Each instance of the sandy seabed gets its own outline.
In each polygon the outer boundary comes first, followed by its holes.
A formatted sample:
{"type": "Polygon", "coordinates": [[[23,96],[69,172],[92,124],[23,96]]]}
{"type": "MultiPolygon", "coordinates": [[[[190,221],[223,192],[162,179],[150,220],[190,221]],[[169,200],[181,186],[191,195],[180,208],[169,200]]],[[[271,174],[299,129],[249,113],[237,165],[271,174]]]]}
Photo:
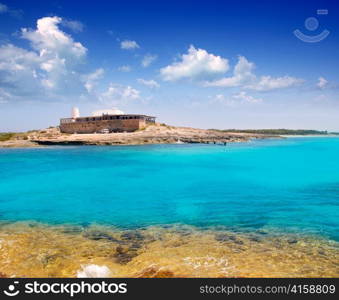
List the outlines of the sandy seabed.
{"type": "Polygon", "coordinates": [[[0,277],[125,277],[339,277],[339,248],[337,242],[316,237],[291,234],[274,234],[264,231],[252,233],[238,233],[220,229],[199,229],[195,227],[179,225],[163,226],[152,226],[139,229],[127,230],[95,225],[86,227],[76,226],[53,226],[36,223],[4,223],[0,225],[0,277]]]}

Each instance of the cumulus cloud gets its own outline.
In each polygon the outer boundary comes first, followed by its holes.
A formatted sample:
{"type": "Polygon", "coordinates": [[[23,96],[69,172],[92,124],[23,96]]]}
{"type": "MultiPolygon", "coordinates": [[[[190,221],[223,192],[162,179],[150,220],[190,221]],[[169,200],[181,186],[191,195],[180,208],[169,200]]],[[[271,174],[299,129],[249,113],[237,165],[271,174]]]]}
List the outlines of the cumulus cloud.
{"type": "Polygon", "coordinates": [[[9,100],[12,96],[9,93],[4,90],[5,89],[0,88],[0,104],[8,103],[8,98],[9,100]]]}
{"type": "Polygon", "coordinates": [[[154,80],[147,80],[140,78],[136,81],[139,81],[137,82],[151,88],[156,88],[160,87],[159,83],[154,80]]]}
{"type": "Polygon", "coordinates": [[[212,97],[210,101],[208,102],[211,104],[216,104],[233,107],[243,104],[249,103],[251,104],[255,104],[263,102],[263,98],[256,98],[252,96],[247,94],[245,91],[241,91],[241,92],[234,94],[230,96],[226,96],[222,94],[218,94],[212,97]]]}
{"type": "Polygon", "coordinates": [[[0,13],[4,13],[8,12],[8,8],[7,5],[0,3],[0,13]]]}
{"type": "Polygon", "coordinates": [[[0,48],[0,86],[13,98],[17,99],[29,96],[38,99],[39,97],[44,98],[48,96],[61,96],[67,94],[76,93],[84,89],[83,78],[79,72],[79,67],[86,56],[87,49],[81,43],[74,41],[72,37],[68,35],[59,28],[62,19],[58,17],[47,17],[37,20],[37,29],[31,29],[23,28],[21,31],[21,38],[28,40],[33,50],[28,50],[9,44],[2,45],[0,48]]]}
{"type": "Polygon", "coordinates": [[[45,17],[37,20],[37,25],[35,29],[22,28],[20,37],[30,42],[31,49],[24,49],[11,44],[0,45],[0,102],[4,103],[12,101],[36,100],[41,101],[59,101],[72,99],[69,97],[84,98],[89,97],[105,103],[125,103],[131,100],[141,99],[139,91],[131,87],[112,83],[101,93],[99,89],[99,81],[104,75],[104,69],[98,68],[92,72],[88,73],[84,73],[83,66],[86,60],[87,48],[80,43],[74,40],[72,36],[62,31],[59,27],[63,24],[63,20],[59,17],[56,16],[52,17],[45,17]]]}
{"type": "Polygon", "coordinates": [[[73,41],[72,37],[61,31],[58,25],[63,21],[60,17],[55,16],[53,17],[46,17],[42,18],[37,21],[37,29],[35,30],[24,28],[21,30],[23,38],[29,40],[31,44],[34,49],[40,52],[40,56],[54,56],[61,56],[69,59],[68,63],[72,63],[72,59],[80,59],[86,55],[87,50],[81,43],[73,41]]]}
{"type": "Polygon", "coordinates": [[[182,55],[180,61],[176,62],[161,69],[160,72],[163,80],[168,81],[176,81],[182,79],[200,79],[225,72],[229,69],[228,60],[210,53],[203,49],[197,49],[192,45],[188,48],[188,53],[182,55]]]}
{"type": "Polygon", "coordinates": [[[99,95],[99,100],[102,102],[106,104],[114,105],[119,104],[126,103],[130,101],[140,99],[140,92],[130,86],[126,86],[118,84],[115,84],[111,83],[107,90],[99,95]]]}
{"type": "Polygon", "coordinates": [[[275,78],[270,76],[261,76],[259,80],[248,86],[247,88],[252,89],[258,91],[266,91],[291,87],[296,86],[304,82],[304,80],[297,78],[288,76],[278,77],[275,78]]]}
{"type": "Polygon", "coordinates": [[[232,107],[236,105],[238,103],[235,100],[230,97],[226,97],[226,96],[222,94],[218,94],[210,98],[209,103],[210,104],[214,105],[214,104],[226,106],[232,107]]]}
{"type": "Polygon", "coordinates": [[[84,82],[85,82],[84,85],[86,89],[89,93],[93,91],[93,88],[97,85],[97,81],[103,77],[104,73],[104,69],[100,68],[91,73],[83,76],[84,82]]]}
{"type": "Polygon", "coordinates": [[[154,55],[148,54],[144,56],[141,62],[141,63],[143,67],[147,67],[151,65],[157,58],[157,55],[154,55]]]}
{"type": "Polygon", "coordinates": [[[2,3],[0,3],[0,14],[4,14],[7,13],[11,16],[14,17],[19,18],[21,17],[23,13],[22,10],[18,10],[9,8],[8,6],[2,3]]]}
{"type": "Polygon", "coordinates": [[[233,76],[227,77],[212,81],[207,81],[203,83],[203,86],[210,87],[239,87],[259,91],[267,91],[277,89],[286,88],[298,85],[304,82],[304,80],[297,78],[289,76],[277,77],[266,76],[262,76],[258,78],[254,73],[254,69],[255,67],[254,63],[250,62],[243,56],[239,56],[238,61],[234,68],[233,72],[233,76]]]}
{"type": "Polygon", "coordinates": [[[241,56],[239,56],[238,61],[234,68],[233,74],[234,75],[230,77],[226,77],[218,80],[206,82],[204,84],[205,86],[218,87],[236,87],[247,83],[253,80],[254,80],[255,76],[252,72],[255,66],[254,63],[248,61],[245,57],[241,56]]]}
{"type": "Polygon", "coordinates": [[[134,49],[140,48],[140,47],[136,41],[130,40],[125,40],[121,41],[120,45],[121,49],[129,50],[134,49]]]}
{"type": "Polygon", "coordinates": [[[22,95],[32,95],[37,92],[40,93],[42,89],[42,81],[41,83],[42,76],[38,75],[38,70],[40,70],[41,59],[37,53],[17,47],[11,44],[0,46],[0,86],[2,89],[7,101],[22,95]]]}
{"type": "Polygon", "coordinates": [[[72,30],[73,32],[78,33],[83,31],[84,29],[84,25],[80,21],[74,20],[63,20],[62,23],[62,25],[72,30]]]}
{"type": "Polygon", "coordinates": [[[40,77],[41,84],[46,88],[54,91],[64,91],[68,88],[72,88],[75,89],[74,83],[79,82],[75,69],[78,64],[80,64],[86,55],[87,49],[80,43],[74,41],[72,37],[61,31],[58,25],[63,21],[59,16],[41,18],[37,22],[37,27],[35,30],[24,28],[21,30],[22,38],[29,40],[33,49],[38,52],[40,63],[36,68],[37,79],[40,77]]]}
{"type": "Polygon", "coordinates": [[[118,71],[125,72],[130,72],[132,70],[131,66],[127,65],[123,65],[119,67],[118,66],[118,71]]]}
{"type": "Polygon", "coordinates": [[[328,81],[323,77],[319,77],[317,85],[318,88],[323,89],[328,85],[328,81]]]}
{"type": "Polygon", "coordinates": [[[241,91],[240,93],[236,94],[235,93],[232,97],[235,99],[242,100],[240,101],[251,103],[259,103],[263,101],[264,100],[260,98],[256,98],[252,96],[247,94],[245,91],[241,91]]]}

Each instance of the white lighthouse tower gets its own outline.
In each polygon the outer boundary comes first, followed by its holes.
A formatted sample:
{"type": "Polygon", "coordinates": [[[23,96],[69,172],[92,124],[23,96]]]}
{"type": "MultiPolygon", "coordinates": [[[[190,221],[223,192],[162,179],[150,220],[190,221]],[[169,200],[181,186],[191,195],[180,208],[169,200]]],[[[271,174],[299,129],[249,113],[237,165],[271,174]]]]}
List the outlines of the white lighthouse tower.
{"type": "Polygon", "coordinates": [[[79,108],[77,107],[73,107],[72,110],[71,115],[72,119],[75,119],[80,117],[80,115],[79,108]]]}

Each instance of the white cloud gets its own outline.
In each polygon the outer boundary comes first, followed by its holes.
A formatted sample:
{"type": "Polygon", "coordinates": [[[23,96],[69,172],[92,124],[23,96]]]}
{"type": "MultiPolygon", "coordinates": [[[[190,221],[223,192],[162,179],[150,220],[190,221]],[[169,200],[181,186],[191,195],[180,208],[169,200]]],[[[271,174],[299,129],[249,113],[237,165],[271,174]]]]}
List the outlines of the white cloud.
{"type": "Polygon", "coordinates": [[[136,81],[138,81],[138,83],[142,84],[151,88],[156,88],[160,87],[159,83],[154,80],[145,80],[141,78],[140,78],[136,81]]]}
{"type": "Polygon", "coordinates": [[[0,87],[4,89],[11,95],[13,99],[24,99],[27,97],[37,99],[45,99],[50,96],[59,99],[64,95],[75,94],[83,91],[84,87],[83,80],[79,67],[82,63],[86,55],[87,49],[80,43],[74,41],[72,37],[61,31],[58,25],[63,21],[58,17],[46,17],[38,20],[36,30],[23,28],[21,38],[29,40],[33,50],[28,50],[17,47],[11,44],[7,44],[0,47],[0,87]]]}
{"type": "Polygon", "coordinates": [[[181,56],[181,60],[165,67],[160,70],[163,80],[168,81],[174,81],[182,79],[199,79],[226,72],[229,69],[228,60],[210,53],[203,49],[197,49],[192,45],[188,48],[188,53],[181,56]]]}
{"type": "Polygon", "coordinates": [[[120,85],[111,83],[105,91],[100,93],[97,88],[99,81],[104,75],[104,70],[99,68],[90,73],[84,73],[83,68],[83,64],[85,61],[87,50],[81,43],[74,41],[72,37],[61,30],[59,26],[62,24],[62,19],[58,17],[47,17],[37,20],[37,29],[21,29],[22,34],[21,37],[30,41],[31,50],[20,48],[10,44],[0,46],[0,99],[2,103],[10,101],[29,100],[47,101],[49,100],[56,101],[69,100],[71,96],[77,98],[83,98],[90,97],[105,103],[125,103],[132,100],[141,99],[139,91],[129,86],[120,85]]]}
{"type": "Polygon", "coordinates": [[[323,89],[328,85],[328,81],[323,77],[319,77],[317,85],[318,88],[323,89]]]}
{"type": "Polygon", "coordinates": [[[84,85],[86,89],[89,93],[93,91],[93,88],[97,85],[97,81],[102,78],[102,77],[104,74],[104,69],[100,68],[93,72],[84,76],[84,81],[85,81],[84,85]]]}
{"type": "Polygon", "coordinates": [[[12,97],[12,95],[11,95],[3,89],[1,87],[0,90],[0,104],[8,103],[8,102],[12,97]]]}
{"type": "Polygon", "coordinates": [[[252,72],[255,66],[254,63],[248,61],[245,57],[241,56],[239,56],[238,61],[235,67],[234,66],[233,76],[229,77],[226,77],[218,80],[207,82],[204,83],[204,86],[217,87],[236,87],[247,83],[253,80],[254,80],[255,76],[252,72]]]}
{"type": "Polygon", "coordinates": [[[0,3],[0,13],[4,13],[8,12],[8,7],[4,4],[0,3]]]}
{"type": "Polygon", "coordinates": [[[62,23],[62,19],[56,16],[42,18],[37,21],[37,29],[33,30],[24,28],[21,30],[22,34],[22,38],[29,40],[31,43],[32,48],[38,51],[41,62],[39,71],[43,70],[46,73],[40,73],[41,81],[43,86],[55,90],[60,90],[64,91],[71,86],[74,88],[73,83],[80,82],[75,71],[75,67],[80,64],[86,55],[87,50],[81,43],[73,41],[72,37],[61,31],[58,25],[62,23]]]}
{"type": "Polygon", "coordinates": [[[37,53],[17,47],[11,44],[0,46],[0,86],[4,92],[11,96],[6,98],[14,98],[26,95],[32,95],[35,93],[40,93],[43,89],[41,81],[42,76],[38,79],[38,71],[40,68],[41,59],[37,53]]]}
{"type": "Polygon", "coordinates": [[[141,63],[143,67],[147,67],[153,63],[157,58],[157,55],[154,55],[148,54],[144,56],[141,63]]]}
{"type": "Polygon", "coordinates": [[[87,50],[81,43],[73,41],[72,37],[60,30],[58,26],[63,20],[59,17],[56,16],[52,17],[46,17],[42,18],[37,21],[37,30],[32,30],[24,28],[22,30],[22,37],[30,41],[32,46],[35,50],[39,51],[41,57],[46,56],[51,56],[55,57],[58,56],[68,58],[70,63],[75,59],[80,59],[86,55],[87,50]]]}
{"type": "Polygon", "coordinates": [[[239,87],[259,91],[267,91],[277,89],[286,88],[298,85],[304,82],[304,80],[298,78],[287,76],[280,77],[262,76],[259,79],[253,72],[255,67],[254,63],[250,62],[243,56],[239,56],[238,61],[234,68],[233,75],[234,76],[226,77],[213,81],[207,81],[203,83],[203,86],[210,87],[239,87]]]}
{"type": "Polygon", "coordinates": [[[232,107],[234,107],[237,103],[238,102],[233,99],[222,94],[218,94],[214,96],[213,96],[209,102],[209,104],[215,104],[227,106],[232,107]]]}
{"type": "Polygon", "coordinates": [[[10,8],[6,5],[2,3],[0,3],[0,14],[4,14],[6,13],[13,17],[20,18],[22,16],[23,12],[20,10],[12,9],[10,8]]]}
{"type": "Polygon", "coordinates": [[[121,41],[120,45],[121,49],[129,50],[134,49],[140,48],[140,47],[136,41],[130,40],[125,40],[121,41]]]}
{"type": "Polygon", "coordinates": [[[72,30],[73,32],[78,33],[83,31],[84,27],[83,23],[79,22],[81,21],[73,20],[63,20],[62,23],[62,25],[72,30]]]}
{"type": "Polygon", "coordinates": [[[120,104],[128,102],[132,100],[135,100],[140,99],[140,92],[130,86],[127,86],[116,84],[111,83],[107,90],[100,95],[99,98],[100,101],[106,104],[120,104]]]}
{"type": "Polygon", "coordinates": [[[247,94],[245,91],[241,91],[240,93],[236,94],[235,93],[232,97],[235,99],[242,100],[240,101],[251,103],[260,103],[264,100],[260,98],[256,98],[252,96],[247,94]]]}
{"type": "Polygon", "coordinates": [[[304,82],[304,80],[293,77],[288,76],[278,77],[274,78],[270,76],[262,76],[259,81],[257,81],[254,83],[248,86],[247,88],[252,89],[258,91],[266,91],[291,87],[296,86],[304,82]]]}
{"type": "Polygon", "coordinates": [[[247,94],[245,91],[241,91],[240,93],[234,94],[230,96],[226,96],[222,94],[218,94],[212,97],[210,101],[208,102],[211,104],[217,104],[231,107],[240,106],[238,105],[249,103],[254,104],[263,102],[263,99],[259,98],[256,98],[252,96],[247,94]]]}
{"type": "Polygon", "coordinates": [[[125,72],[130,72],[132,70],[131,66],[127,65],[123,65],[119,67],[118,66],[118,71],[125,72]]]}
{"type": "Polygon", "coordinates": [[[5,71],[18,71],[30,69],[32,70],[37,64],[41,62],[41,58],[39,57],[37,53],[20,48],[10,44],[0,46],[0,70],[5,71]]]}

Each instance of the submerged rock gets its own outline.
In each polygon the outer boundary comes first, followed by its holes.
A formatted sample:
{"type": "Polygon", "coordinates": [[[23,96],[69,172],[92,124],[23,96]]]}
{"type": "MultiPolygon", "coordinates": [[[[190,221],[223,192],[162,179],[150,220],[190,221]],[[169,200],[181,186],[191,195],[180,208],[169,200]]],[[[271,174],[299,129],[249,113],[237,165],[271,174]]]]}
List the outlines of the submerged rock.
{"type": "Polygon", "coordinates": [[[262,239],[260,237],[256,236],[250,236],[249,239],[250,241],[259,242],[257,243],[262,242],[262,239]]]}
{"type": "Polygon", "coordinates": [[[129,248],[131,251],[135,251],[141,248],[143,246],[139,243],[133,243],[129,246],[131,247],[129,248]]]}
{"type": "Polygon", "coordinates": [[[46,253],[41,255],[40,254],[39,261],[43,264],[41,265],[46,266],[57,259],[60,255],[56,253],[54,254],[50,254],[46,253]]]}
{"type": "Polygon", "coordinates": [[[171,278],[175,277],[175,275],[172,271],[161,268],[155,266],[151,266],[149,267],[142,270],[142,271],[135,275],[135,277],[140,278],[171,278]]]}
{"type": "Polygon", "coordinates": [[[86,231],[83,236],[89,239],[94,240],[107,240],[111,242],[122,243],[119,240],[114,238],[110,235],[104,232],[98,231],[86,231]]]}
{"type": "Polygon", "coordinates": [[[224,233],[220,233],[215,235],[215,239],[220,242],[231,242],[241,245],[245,244],[242,241],[238,239],[233,235],[228,234],[224,233]]]}
{"type": "Polygon", "coordinates": [[[78,234],[82,232],[83,230],[83,228],[79,226],[68,226],[63,228],[62,233],[71,234],[78,234]]]}
{"type": "Polygon", "coordinates": [[[144,237],[140,232],[136,231],[129,231],[131,232],[126,232],[122,234],[121,233],[121,238],[122,240],[126,240],[130,241],[131,240],[138,240],[136,241],[144,240],[144,237]]]}
{"type": "Polygon", "coordinates": [[[116,248],[116,252],[113,256],[116,262],[123,265],[128,263],[129,262],[135,257],[138,255],[136,251],[125,247],[119,246],[116,248]]]}

